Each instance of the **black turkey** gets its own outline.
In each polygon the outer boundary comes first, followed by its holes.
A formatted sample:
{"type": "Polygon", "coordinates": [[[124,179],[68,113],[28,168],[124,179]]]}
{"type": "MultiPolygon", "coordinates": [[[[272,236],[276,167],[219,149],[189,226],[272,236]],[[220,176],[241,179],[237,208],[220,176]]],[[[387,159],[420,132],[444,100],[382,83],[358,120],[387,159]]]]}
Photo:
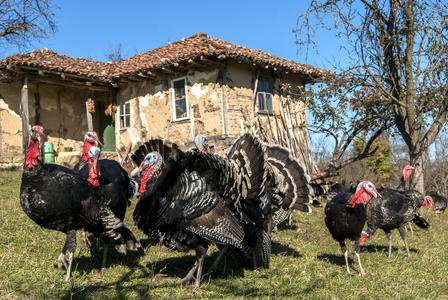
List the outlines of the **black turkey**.
{"type": "MultiPolygon", "coordinates": [[[[120,165],[117,161],[105,159],[99,160],[101,150],[95,146],[89,148],[89,158],[90,163],[82,168],[79,172],[80,175],[85,178],[94,186],[98,189],[107,205],[118,218],[123,222],[127,208],[131,204],[130,200],[136,196],[136,192],[138,192],[138,185],[133,179],[129,177],[127,173],[120,165]]],[[[103,264],[102,271],[105,271],[107,252],[110,239],[106,234],[103,237],[104,244],[103,253],[103,264]]],[[[95,236],[94,242],[91,248],[91,251],[94,256],[98,255],[98,240],[95,236]]]]}
{"type": "Polygon", "coordinates": [[[431,194],[430,196],[433,198],[435,210],[436,214],[443,214],[447,206],[447,198],[443,196],[436,194],[431,194]]]}
{"type": "Polygon", "coordinates": [[[243,200],[258,199],[263,192],[266,179],[266,170],[264,158],[264,152],[250,151],[239,153],[241,160],[232,161],[217,155],[199,152],[182,152],[163,161],[162,156],[157,153],[149,153],[140,168],[145,170],[142,180],[141,196],[134,212],[134,220],[137,226],[146,233],[149,237],[158,241],[173,249],[186,252],[192,249],[196,251],[197,260],[190,272],[179,282],[183,284],[190,283],[194,278],[196,287],[200,284],[205,256],[210,243],[215,243],[219,245],[230,245],[242,249],[244,234],[242,223],[249,221],[249,217],[244,213],[243,200]],[[256,163],[260,167],[251,169],[252,173],[247,173],[244,168],[248,165],[253,167],[256,163]]]}
{"type": "Polygon", "coordinates": [[[380,195],[373,184],[367,180],[359,184],[355,193],[343,192],[333,197],[325,206],[325,224],[334,239],[339,242],[346,264],[346,271],[348,275],[352,275],[350,271],[348,259],[348,253],[345,241],[347,239],[354,241],[353,247],[358,261],[360,270],[359,275],[364,278],[367,275],[362,266],[360,258],[360,240],[362,231],[366,221],[366,212],[364,203],[373,197],[376,198],[380,195]]]}
{"type": "MultiPolygon", "coordinates": [[[[91,183],[98,188],[100,192],[103,196],[109,207],[118,218],[123,221],[128,207],[131,203],[130,200],[138,195],[138,184],[133,178],[129,177],[127,172],[116,160],[104,159],[98,160],[100,153],[98,151],[94,165],[99,164],[97,168],[99,176],[91,183]]],[[[74,171],[78,172],[81,176],[87,179],[89,178],[89,163],[91,150],[100,151],[96,145],[102,145],[98,138],[97,132],[91,131],[87,131],[84,137],[83,153],[81,161],[74,167],[74,171]]],[[[98,239],[94,237],[94,241],[90,248],[92,256],[98,256],[98,239]]],[[[107,235],[102,239],[105,243],[103,259],[103,264],[105,267],[105,263],[108,241],[107,235]]],[[[90,243],[84,231],[81,240],[83,246],[87,247],[90,243]]]]}
{"type": "Polygon", "coordinates": [[[410,222],[414,222],[418,226],[425,229],[429,227],[428,222],[418,214],[419,208],[434,204],[432,198],[429,196],[424,197],[420,192],[413,190],[402,191],[391,189],[384,189],[381,193],[383,197],[380,199],[374,199],[369,202],[366,207],[367,213],[367,228],[362,234],[361,245],[363,245],[365,240],[375,233],[378,228],[381,228],[389,241],[389,251],[388,258],[392,259],[392,235],[391,230],[398,229],[406,248],[408,260],[413,260],[407,242],[405,225],[410,222]]]}
{"type": "Polygon", "coordinates": [[[101,194],[88,181],[72,170],[56,164],[42,164],[39,159],[41,143],[43,139],[43,127],[34,125],[30,132],[30,141],[25,161],[20,192],[20,203],[25,213],[35,222],[42,227],[63,232],[67,235],[66,241],[58,258],[58,275],[64,265],[67,270],[65,280],[69,281],[76,244],[76,230],[84,229],[96,235],[103,233],[115,240],[115,246],[118,251],[125,254],[129,250],[136,250],[140,246],[133,234],[113,213],[107,206],[101,194]],[[65,254],[69,251],[68,260],[65,254]]]}

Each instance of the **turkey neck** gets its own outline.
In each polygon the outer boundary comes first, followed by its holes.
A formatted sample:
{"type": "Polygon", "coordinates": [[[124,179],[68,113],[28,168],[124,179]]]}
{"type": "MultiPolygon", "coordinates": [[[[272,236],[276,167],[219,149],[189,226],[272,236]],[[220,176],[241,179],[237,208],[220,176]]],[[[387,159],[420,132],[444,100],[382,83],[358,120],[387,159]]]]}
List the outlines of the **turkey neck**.
{"type": "Polygon", "coordinates": [[[98,157],[99,156],[95,155],[90,159],[89,157],[89,175],[88,180],[92,185],[97,187],[98,185],[99,187],[100,183],[99,181],[101,176],[99,162],[98,157]]]}
{"type": "Polygon", "coordinates": [[[143,177],[142,177],[140,189],[139,192],[141,196],[147,189],[147,183],[150,188],[152,181],[153,183],[160,173],[163,166],[163,163],[159,165],[152,165],[145,169],[143,177]]]}
{"type": "Polygon", "coordinates": [[[38,158],[40,154],[40,142],[34,139],[30,139],[29,146],[27,150],[26,157],[25,165],[24,167],[26,170],[27,166],[30,170],[31,169],[39,164],[39,160],[38,158]]]}
{"type": "Polygon", "coordinates": [[[87,162],[88,162],[90,158],[89,159],[89,154],[88,154],[90,147],[95,146],[95,143],[87,141],[85,141],[83,147],[83,152],[82,161],[87,162]]]}

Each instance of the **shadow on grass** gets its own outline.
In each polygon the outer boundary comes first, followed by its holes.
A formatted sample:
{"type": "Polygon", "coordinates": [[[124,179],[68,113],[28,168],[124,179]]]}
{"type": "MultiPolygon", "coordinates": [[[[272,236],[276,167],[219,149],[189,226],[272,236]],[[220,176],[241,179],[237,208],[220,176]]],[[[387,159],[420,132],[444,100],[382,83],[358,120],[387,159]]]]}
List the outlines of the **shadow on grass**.
{"type": "MultiPolygon", "coordinates": [[[[387,255],[388,255],[389,247],[388,245],[363,245],[365,246],[361,246],[361,252],[368,252],[370,253],[383,252],[387,255]]],[[[392,246],[392,254],[397,251],[403,251],[403,249],[406,253],[406,251],[403,243],[403,246],[398,247],[396,246],[392,246]]],[[[419,250],[413,247],[409,247],[409,249],[411,253],[415,253],[419,252],[419,250]]]]}
{"type": "MultiPolygon", "coordinates": [[[[323,261],[331,263],[337,265],[341,266],[345,266],[345,260],[342,254],[342,250],[337,254],[326,254],[318,255],[317,258],[323,261]]],[[[388,246],[378,245],[365,245],[361,247],[361,260],[363,253],[377,253],[384,254],[387,259],[388,253],[388,246]]],[[[349,257],[348,259],[350,267],[355,261],[351,257],[351,253],[354,256],[353,250],[349,251],[349,257]]],[[[392,246],[392,254],[398,251],[402,251],[401,247],[396,247],[392,246]]],[[[410,247],[410,251],[415,253],[419,251],[414,248],[410,247]]],[[[347,243],[347,247],[352,246],[347,243]]],[[[357,260],[356,263],[357,265],[357,260]]]]}
{"type": "Polygon", "coordinates": [[[271,255],[282,255],[294,257],[302,257],[302,255],[294,249],[285,244],[278,243],[274,241],[272,241],[271,246],[271,255]]]}
{"type": "MultiPolygon", "coordinates": [[[[100,291],[111,290],[115,292],[117,298],[126,298],[125,294],[132,292],[137,294],[144,298],[151,298],[148,294],[153,290],[159,288],[180,288],[174,283],[184,277],[192,267],[196,261],[195,250],[190,251],[186,256],[171,257],[155,261],[142,264],[139,260],[141,256],[146,255],[142,249],[136,252],[130,252],[124,256],[120,254],[110,246],[108,253],[107,266],[118,265],[126,265],[130,270],[123,274],[115,282],[109,282],[93,283],[80,287],[76,287],[76,282],[62,299],[85,299],[90,294],[100,291]],[[142,273],[138,276],[134,273],[142,273]],[[132,285],[132,281],[137,282],[132,285]]],[[[211,274],[207,274],[208,269],[216,259],[219,252],[209,249],[204,264],[202,283],[203,285],[212,280],[244,277],[244,268],[239,264],[227,258],[223,258],[219,264],[215,273],[211,274]]],[[[75,259],[76,269],[80,277],[94,270],[100,270],[101,266],[102,258],[93,258],[88,254],[75,259]]],[[[144,250],[149,245],[155,245],[147,240],[140,240],[144,250]]],[[[193,287],[191,284],[183,287],[188,288],[193,287]]]]}

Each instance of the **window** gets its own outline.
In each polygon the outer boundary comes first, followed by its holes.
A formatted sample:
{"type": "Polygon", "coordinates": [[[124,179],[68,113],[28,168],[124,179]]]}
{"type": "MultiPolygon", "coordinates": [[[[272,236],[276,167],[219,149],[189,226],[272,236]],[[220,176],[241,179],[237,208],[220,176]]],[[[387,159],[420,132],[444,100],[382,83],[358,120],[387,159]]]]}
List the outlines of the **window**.
{"type": "Polygon", "coordinates": [[[186,90],[187,92],[186,81],[186,77],[181,77],[183,78],[176,79],[171,82],[173,97],[174,117],[174,121],[186,119],[189,117],[188,108],[188,100],[186,90]]]}
{"type": "Polygon", "coordinates": [[[120,129],[122,129],[130,127],[130,103],[128,102],[124,102],[126,103],[121,103],[119,107],[120,126],[120,129]]]}
{"type": "Polygon", "coordinates": [[[259,111],[272,111],[272,102],[270,78],[269,76],[259,76],[258,80],[257,91],[258,103],[258,107],[259,111]]]}

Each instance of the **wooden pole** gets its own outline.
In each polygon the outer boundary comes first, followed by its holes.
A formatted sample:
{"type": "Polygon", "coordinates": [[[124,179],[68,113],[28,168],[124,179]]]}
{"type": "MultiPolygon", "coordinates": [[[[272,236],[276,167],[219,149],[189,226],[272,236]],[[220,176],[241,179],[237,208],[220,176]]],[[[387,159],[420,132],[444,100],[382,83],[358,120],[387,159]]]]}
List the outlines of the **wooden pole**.
{"type": "Polygon", "coordinates": [[[227,69],[224,67],[221,71],[222,81],[221,85],[222,101],[222,114],[223,130],[223,134],[229,134],[229,130],[228,111],[227,90],[227,81],[226,74],[227,69]]]}
{"type": "Polygon", "coordinates": [[[138,140],[141,141],[143,140],[142,131],[142,122],[140,112],[140,97],[137,97],[136,100],[136,124],[138,135],[138,140]]]}
{"type": "Polygon", "coordinates": [[[253,96],[252,111],[252,119],[250,125],[251,123],[251,128],[253,127],[253,123],[255,118],[255,110],[257,98],[258,82],[260,72],[257,72],[256,78],[255,81],[253,96]]]}
{"type": "Polygon", "coordinates": [[[89,111],[89,107],[90,91],[89,89],[86,89],[85,97],[86,101],[86,113],[87,121],[88,131],[93,131],[93,122],[92,115],[89,111]]]}
{"type": "Polygon", "coordinates": [[[26,159],[26,154],[29,143],[29,123],[28,100],[28,77],[26,74],[22,81],[21,96],[21,107],[22,129],[22,158],[24,164],[26,159]]]}

